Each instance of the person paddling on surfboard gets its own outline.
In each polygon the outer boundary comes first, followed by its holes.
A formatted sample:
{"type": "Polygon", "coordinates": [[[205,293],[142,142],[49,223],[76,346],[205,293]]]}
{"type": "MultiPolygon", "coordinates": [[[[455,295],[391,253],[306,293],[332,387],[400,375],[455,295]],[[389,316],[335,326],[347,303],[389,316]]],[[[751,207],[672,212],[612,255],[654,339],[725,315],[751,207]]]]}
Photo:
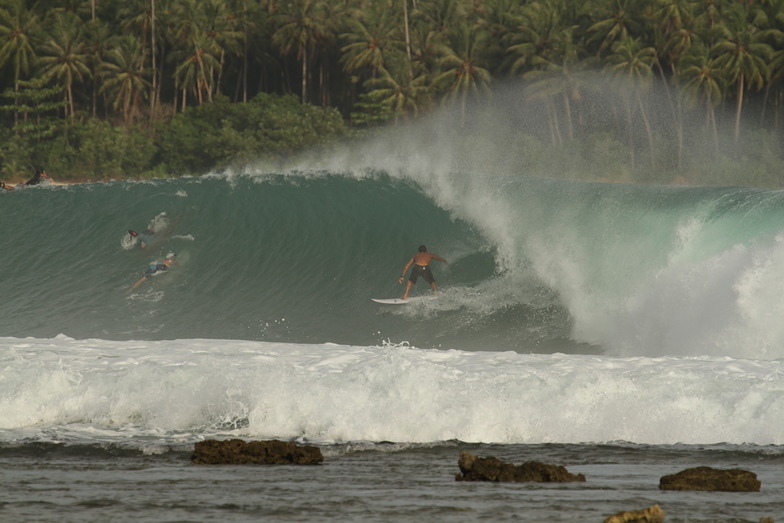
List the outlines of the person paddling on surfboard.
{"type": "Polygon", "coordinates": [[[132,286],[130,290],[134,290],[136,288],[149,278],[159,272],[168,270],[171,265],[176,261],[176,257],[174,253],[169,253],[162,261],[156,260],[150,263],[145,271],[143,276],[132,286]]]}
{"type": "Polygon", "coordinates": [[[409,261],[405,266],[398,283],[403,284],[407,270],[413,265],[413,267],[402,298],[404,300],[408,300],[408,295],[412,285],[416,283],[417,279],[421,276],[430,284],[433,291],[437,293],[437,286],[429,265],[432,259],[447,263],[447,260],[433,253],[429,253],[425,245],[420,245],[417,252],[409,261]]]}

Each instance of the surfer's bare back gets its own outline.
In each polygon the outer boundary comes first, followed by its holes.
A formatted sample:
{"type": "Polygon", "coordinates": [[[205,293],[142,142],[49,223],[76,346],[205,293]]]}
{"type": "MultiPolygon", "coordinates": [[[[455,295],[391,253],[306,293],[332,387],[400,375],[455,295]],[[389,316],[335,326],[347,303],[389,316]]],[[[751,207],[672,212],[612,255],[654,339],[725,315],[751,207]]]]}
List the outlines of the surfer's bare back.
{"type": "Polygon", "coordinates": [[[428,252],[425,245],[420,245],[417,252],[409,261],[405,266],[398,283],[403,284],[407,270],[413,265],[412,271],[406,286],[402,299],[406,300],[412,285],[416,283],[417,279],[421,276],[430,284],[433,291],[437,293],[437,286],[434,278],[429,266],[430,262],[434,259],[448,264],[447,260],[435,254],[428,252]]]}

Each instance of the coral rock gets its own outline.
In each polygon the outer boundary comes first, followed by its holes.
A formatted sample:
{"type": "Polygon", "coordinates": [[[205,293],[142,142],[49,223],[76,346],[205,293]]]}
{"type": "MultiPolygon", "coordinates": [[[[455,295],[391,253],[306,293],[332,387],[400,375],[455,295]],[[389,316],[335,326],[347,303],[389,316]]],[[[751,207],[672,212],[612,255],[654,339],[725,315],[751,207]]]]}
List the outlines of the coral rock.
{"type": "Polygon", "coordinates": [[[753,472],[736,469],[723,470],[706,467],[695,467],[675,474],[662,477],[659,486],[660,490],[681,490],[714,491],[755,492],[760,491],[761,483],[753,472]]]}
{"type": "Polygon", "coordinates": [[[316,464],[323,461],[323,456],[319,448],[314,446],[299,446],[292,442],[285,442],[277,440],[247,442],[237,439],[225,440],[227,441],[209,440],[196,443],[192,459],[192,464],[316,464]]]}
{"type": "Polygon", "coordinates": [[[605,519],[603,523],[662,523],[665,518],[665,512],[657,505],[652,505],[652,506],[642,510],[621,512],[605,519]]]}
{"type": "Polygon", "coordinates": [[[575,475],[570,473],[563,466],[551,465],[533,461],[524,463],[520,466],[504,463],[494,457],[480,458],[469,452],[461,451],[458,462],[461,474],[456,475],[456,481],[486,481],[509,482],[581,482],[586,480],[582,474],[575,475]]]}

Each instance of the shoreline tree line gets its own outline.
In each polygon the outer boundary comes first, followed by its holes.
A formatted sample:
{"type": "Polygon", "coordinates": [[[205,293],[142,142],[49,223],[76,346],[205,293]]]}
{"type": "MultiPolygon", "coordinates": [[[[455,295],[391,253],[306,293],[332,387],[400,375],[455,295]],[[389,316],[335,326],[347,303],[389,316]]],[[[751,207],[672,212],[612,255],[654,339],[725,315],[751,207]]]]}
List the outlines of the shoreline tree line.
{"type": "MultiPolygon", "coordinates": [[[[382,125],[403,125],[446,105],[460,115],[460,127],[471,127],[470,100],[488,98],[500,84],[521,81],[521,98],[543,108],[543,147],[573,143],[582,132],[604,133],[626,148],[625,160],[632,169],[662,169],[654,120],[667,120],[667,169],[684,170],[683,153],[689,146],[687,127],[696,127],[718,154],[728,147],[764,142],[780,149],[784,113],[784,0],[406,0],[0,0],[0,179],[22,179],[38,164],[63,178],[97,179],[198,174],[256,158],[281,158],[306,148],[356,136],[382,125]],[[597,74],[614,78],[618,88],[611,100],[592,98],[590,78],[597,74]],[[615,119],[599,125],[597,103],[609,104],[615,119]],[[652,91],[665,96],[651,105],[652,91]],[[750,126],[757,134],[745,137],[750,126]],[[729,128],[726,139],[718,130],[729,128]]],[[[759,183],[781,186],[782,181],[768,177],[759,183]]]]}

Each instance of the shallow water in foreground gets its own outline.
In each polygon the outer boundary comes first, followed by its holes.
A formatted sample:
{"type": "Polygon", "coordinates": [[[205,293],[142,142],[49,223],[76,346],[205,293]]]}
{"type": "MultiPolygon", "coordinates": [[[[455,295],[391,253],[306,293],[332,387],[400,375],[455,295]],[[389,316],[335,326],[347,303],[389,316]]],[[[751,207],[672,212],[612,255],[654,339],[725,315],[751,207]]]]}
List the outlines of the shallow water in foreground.
{"type": "Polygon", "coordinates": [[[472,445],[453,442],[438,445],[348,444],[321,447],[326,461],[316,466],[195,466],[190,464],[191,445],[170,447],[153,456],[114,447],[73,446],[42,444],[0,449],[0,489],[5,493],[0,508],[0,521],[111,521],[115,522],[210,521],[238,522],[249,521],[517,521],[550,522],[598,521],[623,510],[638,510],[658,503],[666,513],[666,522],[757,522],[762,517],[780,517],[784,512],[784,453],[780,447],[720,446],[559,445],[472,445]],[[532,460],[564,465],[571,473],[584,473],[587,482],[567,484],[456,482],[458,452],[462,450],[518,464],[532,460]],[[659,477],[703,464],[717,468],[741,468],[755,472],[763,485],[760,493],[658,491],[659,477]]]}

